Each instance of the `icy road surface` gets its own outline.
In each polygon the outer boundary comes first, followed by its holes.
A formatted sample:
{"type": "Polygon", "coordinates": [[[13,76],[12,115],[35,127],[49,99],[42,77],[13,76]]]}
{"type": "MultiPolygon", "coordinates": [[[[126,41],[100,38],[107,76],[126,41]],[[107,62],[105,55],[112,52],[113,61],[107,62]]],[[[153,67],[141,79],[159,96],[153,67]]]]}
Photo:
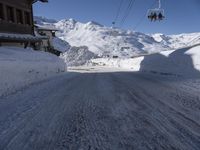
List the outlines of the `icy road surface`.
{"type": "Polygon", "coordinates": [[[200,83],[200,79],[181,79],[181,78],[151,75],[124,71],[120,72],[113,72],[108,69],[104,71],[93,68],[76,68],[70,70],[74,71],[43,82],[38,83],[11,95],[0,98],[0,150],[135,150],[200,150],[200,91],[199,87],[200,83]]]}

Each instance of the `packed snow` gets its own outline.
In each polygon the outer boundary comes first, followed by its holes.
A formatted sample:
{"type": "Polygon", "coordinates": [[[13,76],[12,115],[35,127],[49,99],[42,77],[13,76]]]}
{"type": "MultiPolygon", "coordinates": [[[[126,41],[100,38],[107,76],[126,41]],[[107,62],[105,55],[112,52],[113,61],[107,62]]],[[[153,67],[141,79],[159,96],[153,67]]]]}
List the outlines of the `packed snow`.
{"type": "Polygon", "coordinates": [[[7,150],[135,150],[195,150],[199,150],[200,144],[200,96],[199,92],[200,86],[200,79],[190,80],[175,79],[168,76],[159,76],[151,75],[140,72],[108,72],[103,70],[98,72],[89,72],[94,69],[87,67],[88,73],[71,73],[63,74],[49,80],[27,88],[22,91],[6,97],[0,98],[0,150],[7,150]]]}
{"type": "Polygon", "coordinates": [[[63,60],[49,53],[43,52],[35,51],[29,48],[26,49],[13,47],[0,47],[0,96],[13,92],[18,89],[29,85],[36,82],[46,79],[66,70],[66,65],[63,60]]]}

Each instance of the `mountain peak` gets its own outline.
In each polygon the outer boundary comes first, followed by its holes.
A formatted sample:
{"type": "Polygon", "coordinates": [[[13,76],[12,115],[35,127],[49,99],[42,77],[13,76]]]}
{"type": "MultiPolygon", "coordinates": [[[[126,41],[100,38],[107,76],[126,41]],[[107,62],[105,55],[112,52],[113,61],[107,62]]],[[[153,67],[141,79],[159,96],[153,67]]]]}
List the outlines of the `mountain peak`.
{"type": "Polygon", "coordinates": [[[85,24],[89,25],[93,25],[102,27],[104,26],[99,23],[94,21],[90,21],[85,24]]]}
{"type": "Polygon", "coordinates": [[[71,18],[67,19],[63,19],[58,22],[67,23],[76,24],[78,22],[74,19],[71,18]]]}

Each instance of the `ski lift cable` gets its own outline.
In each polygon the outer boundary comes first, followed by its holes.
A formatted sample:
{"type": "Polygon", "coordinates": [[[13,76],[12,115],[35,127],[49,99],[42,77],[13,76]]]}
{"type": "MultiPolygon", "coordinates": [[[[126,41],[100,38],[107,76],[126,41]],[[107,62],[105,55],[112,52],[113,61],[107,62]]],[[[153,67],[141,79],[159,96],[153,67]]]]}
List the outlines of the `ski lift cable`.
{"type": "Polygon", "coordinates": [[[124,17],[123,17],[121,22],[120,27],[123,27],[124,24],[131,11],[133,7],[133,3],[134,4],[136,0],[130,0],[129,4],[127,8],[127,11],[125,13],[124,17]]]}
{"type": "Polygon", "coordinates": [[[135,1],[136,0],[131,0],[128,7],[126,12],[125,13],[124,17],[122,18],[121,25],[119,26],[123,27],[124,24],[132,9],[133,5],[135,1]]]}
{"type": "Polygon", "coordinates": [[[123,17],[122,16],[121,24],[122,26],[122,23],[124,20],[126,16],[127,12],[129,12],[130,6],[131,8],[132,2],[134,0],[129,0],[129,3],[123,17]]]}
{"type": "Polygon", "coordinates": [[[121,0],[119,6],[117,10],[117,13],[113,22],[111,23],[114,25],[115,25],[119,17],[123,4],[124,0],[121,0]]]}

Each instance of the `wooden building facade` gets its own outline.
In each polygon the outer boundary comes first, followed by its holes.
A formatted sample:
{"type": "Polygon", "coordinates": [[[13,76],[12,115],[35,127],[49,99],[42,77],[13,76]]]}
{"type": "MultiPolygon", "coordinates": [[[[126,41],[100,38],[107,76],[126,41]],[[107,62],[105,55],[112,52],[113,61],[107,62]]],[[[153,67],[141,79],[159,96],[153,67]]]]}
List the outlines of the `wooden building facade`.
{"type": "Polygon", "coordinates": [[[0,43],[5,42],[15,41],[18,42],[27,42],[32,40],[32,42],[39,40],[36,38],[34,38],[34,25],[33,16],[33,9],[32,7],[33,3],[37,2],[38,1],[44,2],[48,2],[48,0],[0,0],[0,43]],[[32,35],[33,37],[33,38],[25,38],[27,37],[22,38],[22,36],[16,36],[19,35],[32,35]],[[9,36],[9,34],[11,35],[16,34],[15,38],[11,38],[14,36],[9,36]],[[8,36],[5,36],[5,34],[8,34],[8,36]]]}

